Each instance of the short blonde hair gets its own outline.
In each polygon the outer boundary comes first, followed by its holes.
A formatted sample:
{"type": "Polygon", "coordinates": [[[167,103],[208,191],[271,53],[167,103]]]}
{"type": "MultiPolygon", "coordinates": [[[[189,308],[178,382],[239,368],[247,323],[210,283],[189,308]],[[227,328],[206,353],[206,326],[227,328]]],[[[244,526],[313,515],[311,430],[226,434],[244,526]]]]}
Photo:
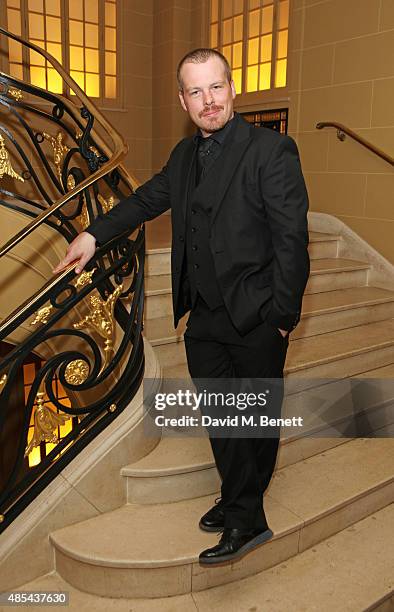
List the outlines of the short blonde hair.
{"type": "Polygon", "coordinates": [[[182,68],[185,63],[205,63],[209,58],[214,57],[218,57],[222,62],[224,66],[225,70],[226,76],[229,82],[231,81],[231,69],[229,64],[227,60],[223,54],[218,51],[214,49],[208,48],[199,48],[194,50],[187,53],[181,60],[178,65],[177,70],[177,79],[179,91],[183,91],[183,85],[180,74],[182,68]]]}

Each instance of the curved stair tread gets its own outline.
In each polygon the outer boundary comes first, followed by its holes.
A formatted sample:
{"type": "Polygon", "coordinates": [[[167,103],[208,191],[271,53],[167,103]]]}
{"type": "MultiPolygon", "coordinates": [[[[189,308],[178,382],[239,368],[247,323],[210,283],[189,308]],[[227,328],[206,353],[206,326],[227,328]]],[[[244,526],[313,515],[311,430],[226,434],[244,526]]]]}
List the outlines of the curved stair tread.
{"type": "Polygon", "coordinates": [[[169,597],[151,598],[112,598],[99,596],[79,590],[68,583],[55,571],[35,579],[18,587],[19,591],[66,591],[70,593],[69,609],[81,612],[106,612],[110,611],[125,612],[173,612],[198,611],[227,612],[231,610],[246,612],[257,608],[277,612],[285,610],[303,610],[307,612],[330,612],[334,609],[349,612],[377,609],[388,610],[393,597],[392,568],[394,564],[394,548],[391,543],[394,523],[394,504],[390,504],[362,520],[282,563],[252,576],[196,592],[169,597]]]}
{"type": "MultiPolygon", "coordinates": [[[[198,528],[199,517],[213,504],[215,495],[172,503],[145,505],[128,505],[53,532],[49,536],[54,546],[68,556],[81,562],[109,567],[136,568],[163,567],[196,563],[201,549],[217,544],[217,534],[205,533],[198,528]]],[[[274,534],[271,546],[282,536],[298,530],[357,501],[362,505],[361,498],[389,485],[394,481],[392,470],[394,459],[394,446],[391,439],[356,439],[282,469],[276,473],[265,497],[265,506],[269,522],[274,534]],[[364,461],[368,453],[368,463],[364,461]]],[[[334,528],[341,529],[339,522],[334,528]]],[[[328,536],[323,533],[321,539],[328,536]]]]}
{"type": "Polygon", "coordinates": [[[335,312],[352,308],[356,308],[394,301],[394,291],[392,291],[372,286],[362,286],[360,287],[346,288],[311,294],[305,294],[303,298],[302,309],[302,318],[308,316],[315,316],[330,312],[335,312]]]}
{"type": "Polygon", "coordinates": [[[147,455],[135,463],[125,466],[121,470],[121,476],[145,477],[162,476],[192,472],[213,467],[214,462],[208,436],[202,437],[163,437],[155,448],[147,455]]]}
{"type": "Polygon", "coordinates": [[[344,358],[371,351],[375,349],[394,345],[394,318],[386,320],[375,322],[309,337],[296,339],[289,344],[286,362],[285,373],[290,373],[322,364],[326,364],[344,358]]]}

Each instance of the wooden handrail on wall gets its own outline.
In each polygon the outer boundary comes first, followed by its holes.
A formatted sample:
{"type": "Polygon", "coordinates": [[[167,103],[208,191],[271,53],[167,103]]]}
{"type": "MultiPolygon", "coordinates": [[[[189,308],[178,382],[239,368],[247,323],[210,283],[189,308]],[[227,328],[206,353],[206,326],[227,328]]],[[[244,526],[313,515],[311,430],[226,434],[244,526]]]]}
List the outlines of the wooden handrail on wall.
{"type": "Polygon", "coordinates": [[[316,124],[316,129],[322,129],[326,127],[332,127],[337,129],[337,136],[339,140],[344,141],[347,135],[352,138],[365,147],[388,163],[393,166],[394,164],[394,158],[363,138],[355,132],[348,128],[342,124],[337,122],[320,122],[316,124]]]}

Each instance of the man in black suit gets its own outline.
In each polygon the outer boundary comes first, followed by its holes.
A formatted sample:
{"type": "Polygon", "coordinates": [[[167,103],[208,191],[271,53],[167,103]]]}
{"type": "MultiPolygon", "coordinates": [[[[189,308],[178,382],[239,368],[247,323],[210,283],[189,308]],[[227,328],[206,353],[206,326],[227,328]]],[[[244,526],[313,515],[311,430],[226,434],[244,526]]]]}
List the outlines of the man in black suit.
{"type": "MultiPolygon", "coordinates": [[[[193,379],[240,378],[273,378],[282,380],[289,335],[300,319],[301,303],[309,272],[307,213],[308,199],[296,145],[291,138],[263,128],[254,128],[232,109],[235,90],[228,63],[220,53],[210,49],[198,49],[186,55],[178,66],[179,97],[182,106],[199,129],[196,136],[182,140],[176,145],[163,169],[105,215],[97,219],[70,244],[65,258],[56,268],[56,272],[78,259],[77,274],[94,254],[96,243],[102,244],[128,227],[132,230],[143,222],[154,218],[170,208],[172,212],[172,288],[175,327],[182,315],[191,310],[185,334],[185,345],[189,370],[193,379]]],[[[221,498],[199,521],[203,530],[223,532],[219,544],[200,553],[200,563],[207,565],[237,559],[272,536],[263,510],[263,495],[274,470],[279,438],[211,438],[211,443],[217,468],[222,479],[221,498]]]]}

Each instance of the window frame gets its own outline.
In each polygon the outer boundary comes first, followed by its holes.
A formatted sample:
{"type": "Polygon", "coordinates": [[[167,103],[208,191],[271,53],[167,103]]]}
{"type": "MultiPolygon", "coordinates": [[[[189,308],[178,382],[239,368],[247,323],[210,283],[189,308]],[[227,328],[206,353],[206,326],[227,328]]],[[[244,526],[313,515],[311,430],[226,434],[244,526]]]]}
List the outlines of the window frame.
{"type": "MultiPolygon", "coordinates": [[[[103,95],[105,91],[105,24],[104,20],[105,0],[98,0],[99,4],[98,24],[99,30],[99,39],[98,43],[99,61],[100,93],[99,97],[90,96],[91,100],[102,110],[124,110],[124,90],[123,81],[120,77],[122,68],[122,61],[123,35],[122,2],[115,0],[116,8],[116,78],[117,94],[115,98],[107,98],[103,95]]],[[[63,22],[61,31],[62,41],[62,54],[63,60],[62,64],[65,71],[70,75],[70,42],[69,38],[70,26],[68,0],[60,0],[61,13],[63,22]]],[[[8,37],[2,35],[0,49],[0,70],[9,75],[8,37]]],[[[27,39],[29,13],[28,8],[28,0],[20,0],[21,6],[21,25],[22,37],[27,39]]],[[[23,81],[29,84],[31,83],[30,72],[29,47],[23,46],[22,50],[23,72],[23,81]]],[[[7,30],[7,1],[0,2],[0,23],[7,30]]],[[[61,95],[72,101],[77,99],[75,95],[71,94],[67,85],[63,82],[63,92],[55,95],[61,95]]],[[[44,105],[48,103],[43,100],[44,105]]]]}
{"type": "MultiPolygon", "coordinates": [[[[269,105],[290,101],[289,73],[292,65],[291,56],[290,52],[293,29],[291,26],[291,10],[292,0],[289,0],[288,42],[287,55],[286,86],[278,87],[273,86],[269,89],[254,91],[256,92],[237,91],[235,102],[236,106],[243,109],[253,111],[261,110],[265,104],[269,105]]],[[[247,76],[247,58],[249,34],[249,0],[244,0],[243,17],[242,77],[242,84],[244,90],[247,76]]],[[[274,22],[272,52],[272,57],[275,58],[276,52],[276,37],[279,30],[278,26],[279,0],[273,0],[274,4],[274,22]]],[[[207,24],[206,31],[206,46],[210,48],[211,24],[211,10],[212,0],[207,0],[206,5],[207,24]]],[[[222,0],[218,0],[218,43],[221,43],[222,11],[222,0]]],[[[274,83],[275,79],[274,71],[276,59],[273,59],[271,66],[271,82],[274,83]]],[[[222,44],[218,44],[217,48],[221,53],[222,44]]]]}

